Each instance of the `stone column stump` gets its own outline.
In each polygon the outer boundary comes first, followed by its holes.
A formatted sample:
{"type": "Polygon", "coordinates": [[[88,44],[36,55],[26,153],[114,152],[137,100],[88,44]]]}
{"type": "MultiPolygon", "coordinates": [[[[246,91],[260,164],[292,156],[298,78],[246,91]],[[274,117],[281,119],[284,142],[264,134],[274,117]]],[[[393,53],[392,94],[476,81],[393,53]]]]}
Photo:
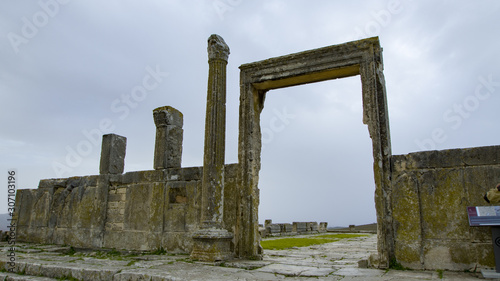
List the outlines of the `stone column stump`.
{"type": "Polygon", "coordinates": [[[165,107],[160,107],[153,110],[153,115],[156,127],[156,135],[154,157],[154,169],[157,170],[171,168],[181,168],[183,133],[183,116],[181,112],[174,108],[169,106],[163,106],[165,107]]]}
{"type": "Polygon", "coordinates": [[[101,152],[100,165],[99,171],[101,175],[104,174],[122,174],[124,170],[124,160],[126,152],[126,137],[121,136],[114,134],[107,134],[103,135],[101,152]]]}

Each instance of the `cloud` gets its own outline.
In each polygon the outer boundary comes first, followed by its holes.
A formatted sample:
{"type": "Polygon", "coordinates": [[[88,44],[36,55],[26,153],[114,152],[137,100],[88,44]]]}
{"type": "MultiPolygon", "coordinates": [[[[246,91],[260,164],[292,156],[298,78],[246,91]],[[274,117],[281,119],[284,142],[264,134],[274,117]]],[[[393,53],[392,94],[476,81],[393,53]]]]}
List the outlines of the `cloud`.
{"type": "MultiPolygon", "coordinates": [[[[345,42],[367,36],[379,36],[383,50],[393,154],[423,150],[417,143],[432,140],[436,149],[498,144],[496,106],[499,102],[498,87],[476,107],[472,98],[482,78],[500,81],[497,31],[500,27],[497,17],[500,7],[497,1],[438,3],[431,1],[365,1],[348,3],[329,1],[235,1],[221,0],[185,2],[180,0],[139,2],[121,1],[69,1],[37,28],[36,34],[20,45],[17,55],[7,34],[13,32],[21,36],[26,21],[44,20],[39,2],[12,2],[0,4],[0,96],[2,100],[0,140],[2,147],[0,161],[2,169],[17,168],[21,175],[20,188],[36,187],[39,179],[57,176],[51,166],[54,161],[65,161],[69,147],[75,150],[82,141],[90,140],[84,133],[99,129],[101,120],[110,119],[114,128],[107,130],[128,137],[126,171],[152,169],[155,126],[152,119],[152,109],[169,104],[184,113],[184,166],[202,166],[208,66],[205,42],[211,33],[221,34],[231,49],[228,66],[227,91],[226,162],[237,162],[239,98],[239,65],[268,58],[345,42]],[[124,106],[123,98],[143,83],[148,66],[169,74],[144,99],[130,106],[126,118],[111,107],[117,100],[124,106]],[[441,129],[447,140],[437,142],[431,139],[435,129],[441,129]],[[468,104],[469,109],[463,117],[454,107],[468,104]]],[[[359,77],[269,91],[261,121],[262,128],[268,128],[263,152],[261,178],[261,220],[270,218],[276,221],[324,220],[334,224],[371,223],[374,219],[373,183],[371,145],[366,125],[362,124],[361,94],[359,77]],[[297,117],[285,123],[275,115],[285,111],[297,117]],[[352,214],[343,221],[339,220],[338,212],[352,214]]],[[[97,173],[100,146],[98,145],[65,177],[97,173]]]]}

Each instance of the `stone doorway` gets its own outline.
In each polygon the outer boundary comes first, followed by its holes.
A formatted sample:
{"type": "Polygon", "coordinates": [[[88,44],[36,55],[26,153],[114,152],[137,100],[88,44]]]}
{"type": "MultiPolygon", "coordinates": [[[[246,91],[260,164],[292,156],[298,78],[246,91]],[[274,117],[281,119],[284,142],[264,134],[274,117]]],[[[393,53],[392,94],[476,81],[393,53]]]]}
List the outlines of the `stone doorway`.
{"type": "Polygon", "coordinates": [[[269,90],[359,75],[362,83],[363,123],[367,125],[372,142],[374,178],[376,187],[375,194],[375,204],[377,213],[378,233],[378,251],[380,266],[386,268],[394,254],[390,190],[390,165],[391,149],[385,83],[383,73],[382,52],[378,37],[366,39],[269,59],[240,66],[240,111],[238,147],[239,167],[237,182],[239,193],[237,197],[238,212],[235,233],[235,254],[240,257],[257,258],[261,256],[258,231],[259,177],[262,137],[260,125],[260,115],[264,105],[266,94],[269,90]]]}

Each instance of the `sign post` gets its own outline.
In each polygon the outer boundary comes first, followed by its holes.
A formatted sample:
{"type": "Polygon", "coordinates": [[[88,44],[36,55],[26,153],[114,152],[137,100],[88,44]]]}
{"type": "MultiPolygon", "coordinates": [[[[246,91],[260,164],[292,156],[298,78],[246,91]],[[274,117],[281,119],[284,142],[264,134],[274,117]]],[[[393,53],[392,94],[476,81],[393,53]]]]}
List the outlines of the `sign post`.
{"type": "Polygon", "coordinates": [[[492,242],[494,250],[495,262],[495,270],[480,270],[484,278],[500,278],[500,206],[478,206],[476,207],[467,207],[467,211],[469,220],[469,226],[490,226],[492,231],[492,242]]]}

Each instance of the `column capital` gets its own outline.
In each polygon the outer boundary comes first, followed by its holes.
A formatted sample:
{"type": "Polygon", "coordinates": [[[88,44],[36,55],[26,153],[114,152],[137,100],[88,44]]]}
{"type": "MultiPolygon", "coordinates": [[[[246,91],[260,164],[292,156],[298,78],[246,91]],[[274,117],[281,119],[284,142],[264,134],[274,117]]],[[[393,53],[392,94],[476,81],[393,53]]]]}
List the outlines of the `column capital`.
{"type": "Polygon", "coordinates": [[[209,61],[214,60],[222,60],[227,62],[228,61],[228,57],[230,53],[230,49],[221,36],[214,34],[212,34],[208,39],[208,47],[207,49],[208,53],[209,61]]]}
{"type": "Polygon", "coordinates": [[[177,126],[182,128],[183,124],[183,115],[181,112],[174,108],[169,106],[163,106],[165,107],[160,107],[153,110],[153,115],[155,124],[157,128],[159,127],[163,127],[168,125],[172,125],[177,126]]]}

